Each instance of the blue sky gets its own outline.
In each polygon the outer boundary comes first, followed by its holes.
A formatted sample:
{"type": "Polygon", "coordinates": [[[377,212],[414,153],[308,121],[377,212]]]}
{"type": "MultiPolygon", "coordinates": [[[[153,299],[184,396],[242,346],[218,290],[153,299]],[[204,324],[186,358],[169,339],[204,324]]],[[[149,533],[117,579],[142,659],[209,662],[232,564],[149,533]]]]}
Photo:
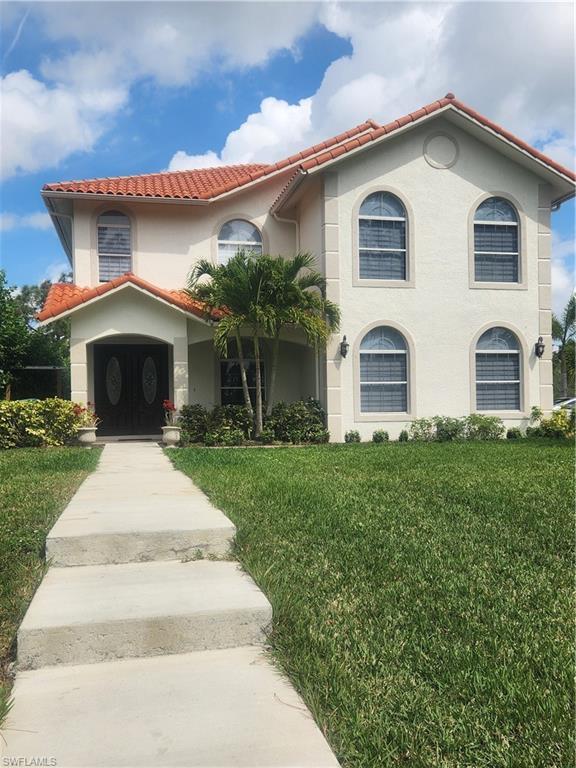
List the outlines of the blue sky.
{"type": "MultiPolygon", "coordinates": [[[[10,282],[17,285],[56,276],[65,263],[64,253],[44,214],[39,190],[46,181],[138,173],[230,162],[274,160],[370,117],[380,121],[393,119],[452,90],[457,96],[567,165],[574,165],[573,8],[568,4],[524,3],[520,16],[517,3],[396,4],[336,3],[191,3],[89,2],[28,4],[2,3],[2,125],[1,260],[10,282]],[[532,51],[541,53],[536,71],[532,51]],[[517,35],[507,34],[513,24],[517,35]]],[[[554,214],[554,298],[556,310],[565,302],[573,283],[574,241],[574,202],[554,214]]]]}

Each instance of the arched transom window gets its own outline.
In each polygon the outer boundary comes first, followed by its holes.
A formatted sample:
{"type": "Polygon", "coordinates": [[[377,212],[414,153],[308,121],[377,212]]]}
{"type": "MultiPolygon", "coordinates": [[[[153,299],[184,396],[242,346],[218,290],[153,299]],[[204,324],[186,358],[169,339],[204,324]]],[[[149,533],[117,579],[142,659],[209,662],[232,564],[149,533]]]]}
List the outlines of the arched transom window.
{"type": "Polygon", "coordinates": [[[262,238],[258,229],[248,221],[240,219],[235,219],[225,223],[220,230],[218,240],[218,262],[221,264],[226,264],[230,258],[240,251],[251,253],[262,254],[262,238]]]}
{"type": "Polygon", "coordinates": [[[405,280],[407,271],[406,220],[406,212],[403,204],[396,196],[387,192],[375,192],[366,197],[360,208],[359,215],[359,275],[360,279],[385,280],[405,280]]]}
{"type": "Polygon", "coordinates": [[[408,351],[405,339],[397,330],[384,326],[373,328],[364,337],[360,345],[360,390],[361,412],[406,412],[408,408],[408,351]]]}
{"type": "Polygon", "coordinates": [[[515,334],[506,328],[498,327],[493,327],[482,334],[477,343],[475,352],[476,370],[476,408],[480,411],[521,410],[521,354],[519,342],[515,334]]]}
{"type": "Polygon", "coordinates": [[[99,215],[97,225],[97,241],[99,265],[99,281],[105,282],[132,270],[132,257],[131,226],[129,218],[121,212],[112,210],[99,215]]]}
{"type": "Polygon", "coordinates": [[[475,212],[474,223],[474,258],[475,280],[479,282],[519,282],[519,225],[517,212],[513,205],[505,199],[498,197],[491,197],[480,204],[475,212]]]}

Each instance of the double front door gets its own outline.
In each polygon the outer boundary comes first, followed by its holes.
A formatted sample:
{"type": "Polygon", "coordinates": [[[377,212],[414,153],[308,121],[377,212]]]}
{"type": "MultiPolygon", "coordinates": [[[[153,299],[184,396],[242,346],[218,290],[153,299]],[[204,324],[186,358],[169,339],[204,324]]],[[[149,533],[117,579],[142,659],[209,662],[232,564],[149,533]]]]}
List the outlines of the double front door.
{"type": "Polygon", "coordinates": [[[168,349],[166,345],[103,345],[94,346],[95,411],[101,422],[97,433],[103,435],[152,435],[159,434],[164,421],[163,401],[169,398],[168,349]]]}

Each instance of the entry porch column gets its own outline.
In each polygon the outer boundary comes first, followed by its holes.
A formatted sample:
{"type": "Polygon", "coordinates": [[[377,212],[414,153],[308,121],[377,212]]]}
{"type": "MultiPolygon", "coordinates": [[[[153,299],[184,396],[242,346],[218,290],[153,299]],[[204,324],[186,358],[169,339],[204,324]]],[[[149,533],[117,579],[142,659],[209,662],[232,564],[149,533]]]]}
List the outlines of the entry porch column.
{"type": "Polygon", "coordinates": [[[179,412],[182,406],[188,404],[189,378],[188,367],[188,341],[187,337],[179,337],[174,338],[173,349],[173,377],[174,405],[179,412]]]}

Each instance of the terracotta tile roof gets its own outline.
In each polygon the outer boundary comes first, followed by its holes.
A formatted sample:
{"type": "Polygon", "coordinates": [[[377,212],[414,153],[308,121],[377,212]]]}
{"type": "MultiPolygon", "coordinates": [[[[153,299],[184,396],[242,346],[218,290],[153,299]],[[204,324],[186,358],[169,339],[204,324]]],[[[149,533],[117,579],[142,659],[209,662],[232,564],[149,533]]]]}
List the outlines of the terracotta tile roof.
{"type": "Polygon", "coordinates": [[[97,298],[125,284],[130,283],[175,306],[198,317],[217,320],[223,314],[219,311],[208,311],[205,305],[201,302],[192,300],[183,290],[167,290],[159,287],[131,273],[127,273],[119,277],[95,287],[82,287],[69,283],[56,283],[51,286],[44,306],[37,316],[38,321],[43,321],[55,318],[65,312],[76,308],[82,304],[97,298]]]}
{"type": "Polygon", "coordinates": [[[372,120],[368,120],[352,129],[326,140],[273,164],[256,164],[225,166],[213,168],[87,180],[58,182],[44,185],[44,191],[158,198],[211,200],[225,193],[285,170],[291,170],[293,176],[296,169],[310,170],[379,138],[442,109],[450,105],[504,138],[556,171],[575,181],[576,174],[472,109],[449,93],[446,96],[383,126],[372,120]]]}
{"type": "Polygon", "coordinates": [[[235,165],[184,171],[178,171],[132,176],[61,182],[45,184],[43,190],[49,192],[61,192],[162,198],[169,199],[188,199],[209,200],[227,192],[276,173],[289,170],[308,158],[313,156],[363,133],[374,131],[379,125],[373,121],[369,120],[352,129],[306,149],[274,164],[259,164],[235,165]]]}

